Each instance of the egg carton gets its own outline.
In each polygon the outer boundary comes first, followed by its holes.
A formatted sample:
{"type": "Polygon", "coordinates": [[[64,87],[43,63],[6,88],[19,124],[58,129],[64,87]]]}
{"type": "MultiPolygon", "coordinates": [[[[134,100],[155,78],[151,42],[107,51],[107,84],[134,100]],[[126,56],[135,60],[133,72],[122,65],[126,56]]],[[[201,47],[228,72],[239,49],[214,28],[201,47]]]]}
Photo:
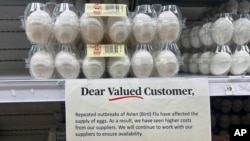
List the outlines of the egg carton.
{"type": "MultiPolygon", "coordinates": [[[[183,20],[177,6],[173,5],[163,6],[160,5],[160,9],[159,14],[155,12],[151,5],[141,5],[137,7],[135,12],[127,12],[125,16],[121,17],[105,16],[107,17],[95,16],[87,16],[86,12],[81,14],[78,16],[72,4],[65,3],[57,4],[51,15],[46,5],[39,3],[32,3],[27,6],[24,17],[24,26],[29,40],[34,44],[47,45],[53,43],[58,43],[64,45],[66,45],[74,43],[73,46],[78,46],[81,39],[84,44],[100,44],[104,43],[109,44],[125,44],[129,42],[128,48],[131,50],[129,54],[122,57],[106,58],[101,57],[97,58],[85,57],[80,59],[80,64],[83,64],[79,66],[79,59],[74,58],[65,57],[66,54],[62,55],[61,61],[65,62],[69,59],[69,63],[78,62],[77,65],[76,70],[83,68],[83,72],[87,78],[98,78],[103,77],[106,70],[109,72],[109,76],[114,77],[126,77],[129,73],[131,65],[132,74],[136,77],[142,77],[159,76],[163,77],[170,76],[175,76],[179,70],[179,66],[182,61],[178,47],[176,43],[183,27],[183,20]],[[42,30],[34,34],[27,28],[32,21],[37,21],[38,23],[45,24],[46,28],[42,28],[35,23],[33,29],[42,30]],[[84,63],[93,61],[98,62],[100,67],[92,68],[83,67],[85,64],[84,63]],[[123,62],[124,64],[116,70],[116,66],[122,64],[117,62],[123,62]],[[33,16],[32,15],[39,11],[39,17],[33,16]],[[165,70],[173,71],[171,75],[163,73],[170,73],[165,70]],[[153,68],[155,64],[158,65],[157,69],[153,68]],[[144,74],[141,73],[145,70],[149,71],[144,74]],[[43,34],[42,29],[46,29],[43,34]],[[144,63],[147,58],[149,61],[144,63]],[[96,70],[100,70],[100,72],[96,72],[96,70]],[[175,66],[172,68],[168,66],[175,66]],[[94,77],[87,77],[91,75],[94,77]],[[137,71],[140,73],[135,73],[137,71]]],[[[37,66],[33,67],[34,62],[31,61],[41,60],[42,66],[46,66],[48,70],[48,76],[44,79],[55,78],[61,77],[68,78],[61,75],[56,62],[62,52],[55,54],[49,50],[47,51],[52,55],[46,55],[42,52],[37,52],[39,55],[37,60],[35,54],[30,54],[27,60],[27,66],[34,77],[38,79],[43,79],[44,75],[40,77],[34,75],[34,70],[39,69],[43,70],[37,66]],[[43,60],[38,58],[42,56],[43,60]]],[[[70,72],[74,71],[73,66],[66,68],[70,72]]],[[[81,73],[78,70],[75,74],[81,73]]],[[[118,10],[112,8],[108,10],[118,10]]],[[[74,78],[77,78],[76,74],[74,78]]]]}
{"type": "MultiPolygon", "coordinates": [[[[66,44],[70,44],[76,39],[78,34],[82,35],[82,40],[88,44],[91,43],[97,44],[102,42],[104,36],[107,36],[112,42],[117,43],[124,43],[128,37],[130,33],[131,24],[128,16],[116,17],[109,17],[89,16],[87,12],[81,11],[80,13],[76,11],[75,7],[69,3],[61,3],[56,5],[52,12],[49,11],[46,4],[38,3],[32,3],[28,4],[24,13],[23,20],[23,27],[30,42],[34,44],[43,44],[50,43],[49,39],[54,36],[59,43],[66,44]]],[[[117,11],[120,5],[114,5],[110,4],[108,11],[117,11]]],[[[126,7],[124,5],[122,10],[127,11],[126,7]]]]}
{"type": "Polygon", "coordinates": [[[181,70],[184,72],[188,72],[188,65],[195,67],[195,71],[191,71],[191,73],[201,74],[206,75],[214,75],[218,76],[223,75],[246,75],[249,69],[249,49],[247,45],[250,37],[248,36],[250,24],[248,26],[248,22],[250,22],[248,14],[239,14],[238,16],[234,16],[234,22],[231,13],[220,13],[215,19],[211,20],[207,20],[203,23],[184,30],[184,31],[180,38],[181,44],[185,53],[183,57],[189,61],[184,61],[185,63],[181,70]],[[191,62],[189,56],[193,56],[191,62]],[[193,55],[198,52],[198,55],[193,55]]]}
{"type": "MultiPolygon", "coordinates": [[[[44,44],[49,43],[49,39],[54,36],[59,43],[66,44],[72,43],[76,38],[79,33],[82,35],[82,40],[87,44],[101,44],[105,36],[112,43],[125,43],[129,36],[132,29],[132,31],[137,43],[151,43],[154,38],[159,38],[159,42],[170,43],[177,41],[180,35],[182,27],[184,26],[183,20],[180,12],[177,6],[173,5],[161,6],[159,13],[156,13],[154,9],[151,5],[139,5],[134,12],[130,12],[126,9],[122,9],[127,11],[125,16],[120,17],[106,16],[89,16],[87,9],[81,14],[80,19],[73,5],[68,3],[57,4],[51,14],[46,4],[38,3],[30,3],[26,8],[24,15],[23,24],[27,36],[31,43],[44,44]]],[[[120,11],[119,6],[115,5],[110,5],[109,11],[120,11]]]]}
{"type": "Polygon", "coordinates": [[[175,76],[178,74],[180,63],[173,52],[169,50],[162,51],[157,54],[153,53],[153,51],[149,52],[148,50],[142,49],[135,51],[135,53],[131,54],[126,50],[125,56],[119,57],[88,57],[84,48],[81,50],[76,50],[71,46],[67,46],[59,44],[53,44],[51,45],[33,45],[30,51],[29,56],[26,60],[26,67],[30,69],[30,74],[36,79],[68,79],[85,78],[89,79],[108,78],[115,78],[138,77],[142,78],[151,77],[170,77],[175,76]]]}

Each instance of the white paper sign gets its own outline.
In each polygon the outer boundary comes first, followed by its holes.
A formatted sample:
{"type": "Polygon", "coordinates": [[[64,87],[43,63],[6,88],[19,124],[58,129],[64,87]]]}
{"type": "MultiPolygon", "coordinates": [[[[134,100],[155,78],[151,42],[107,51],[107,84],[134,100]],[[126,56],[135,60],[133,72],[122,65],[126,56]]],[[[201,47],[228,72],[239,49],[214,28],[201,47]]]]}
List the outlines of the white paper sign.
{"type": "Polygon", "coordinates": [[[210,106],[208,90],[208,82],[204,79],[199,79],[173,78],[169,79],[163,78],[151,78],[147,79],[109,79],[87,80],[66,80],[66,129],[67,141],[154,141],[211,141],[210,114],[210,106]]]}

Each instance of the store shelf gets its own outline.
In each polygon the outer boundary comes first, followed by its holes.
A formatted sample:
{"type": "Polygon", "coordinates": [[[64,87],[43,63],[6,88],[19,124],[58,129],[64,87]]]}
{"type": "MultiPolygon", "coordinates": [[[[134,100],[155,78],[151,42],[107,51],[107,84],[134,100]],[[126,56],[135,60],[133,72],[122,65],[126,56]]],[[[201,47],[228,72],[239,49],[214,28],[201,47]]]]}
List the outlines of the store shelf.
{"type": "Polygon", "coordinates": [[[30,80],[24,81],[20,80],[16,81],[17,80],[9,80],[5,81],[0,81],[0,101],[1,103],[18,102],[37,102],[64,101],[64,95],[65,97],[64,90],[64,81],[59,80],[43,81],[30,80]]]}
{"type": "Polygon", "coordinates": [[[219,96],[236,95],[250,95],[250,78],[249,76],[245,77],[237,76],[231,76],[227,77],[209,78],[209,90],[210,96],[219,96]],[[231,91],[226,89],[230,87],[232,88],[231,92],[228,91],[231,91]]]}
{"type": "MultiPolygon", "coordinates": [[[[29,80],[24,81],[22,80],[7,80],[5,81],[0,81],[0,103],[31,102],[48,102],[61,101],[65,101],[65,92],[64,88],[65,80],[51,80],[47,81],[29,80]]],[[[209,85],[209,90],[210,96],[218,96],[237,95],[235,96],[242,95],[250,95],[250,77],[248,76],[244,77],[240,76],[227,76],[223,77],[205,77],[207,79],[208,79],[209,85]],[[232,89],[230,92],[230,88],[232,89]]],[[[198,77],[196,76],[198,78],[204,78],[204,77],[198,77]]],[[[188,77],[186,78],[190,78],[192,77],[188,77]]],[[[126,78],[129,79],[131,78],[126,78]]],[[[147,78],[150,79],[152,78],[147,78]]]]}
{"type": "Polygon", "coordinates": [[[146,4],[144,3],[151,4],[160,3],[164,5],[165,4],[170,4],[174,3],[179,6],[186,6],[184,7],[191,6],[215,6],[220,4],[226,1],[227,0],[215,0],[217,1],[211,0],[171,0],[167,1],[157,0],[152,1],[148,0],[137,0],[136,2],[137,5],[142,4],[146,4]]]}

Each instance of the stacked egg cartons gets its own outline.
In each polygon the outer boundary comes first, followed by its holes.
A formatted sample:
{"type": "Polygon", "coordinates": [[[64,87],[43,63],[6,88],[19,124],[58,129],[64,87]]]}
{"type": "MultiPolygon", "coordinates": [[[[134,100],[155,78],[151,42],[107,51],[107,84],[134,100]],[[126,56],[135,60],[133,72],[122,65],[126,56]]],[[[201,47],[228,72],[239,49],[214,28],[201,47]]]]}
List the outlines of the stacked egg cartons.
{"type": "Polygon", "coordinates": [[[78,78],[81,71],[86,78],[100,78],[104,77],[123,78],[128,76],[145,78],[154,76],[159,77],[169,77],[177,75],[180,67],[181,57],[179,49],[176,43],[182,30],[183,25],[182,16],[177,6],[173,5],[158,6],[157,13],[152,5],[141,5],[137,6],[134,12],[128,12],[127,7],[116,8],[122,5],[116,5],[112,4],[103,6],[109,11],[113,11],[113,15],[95,15],[98,10],[95,6],[100,6],[103,4],[85,4],[85,11],[79,14],[71,3],[64,3],[56,4],[54,10],[50,13],[46,5],[41,3],[30,3],[26,8],[24,15],[24,22],[26,34],[32,45],[29,55],[28,64],[29,69],[32,76],[37,79],[45,79],[56,78],[73,79],[78,78]],[[89,55],[90,47],[99,53],[104,48],[105,51],[110,51],[115,53],[122,48],[125,50],[121,56],[107,56],[89,55]],[[114,15],[118,10],[126,10],[125,15],[114,15]],[[88,7],[93,5],[92,9],[88,7]]]}
{"type": "MultiPolygon", "coordinates": [[[[111,11],[110,15],[103,15],[93,14],[93,11],[86,10],[88,6],[85,4],[85,11],[82,15],[80,19],[80,32],[82,36],[82,39],[87,48],[85,51],[82,63],[83,72],[86,78],[99,78],[106,77],[119,78],[123,78],[127,76],[129,72],[130,68],[130,58],[126,48],[127,48],[126,43],[131,31],[131,24],[129,16],[128,11],[125,5],[116,5],[110,4],[112,5],[106,5],[107,12],[111,11]],[[103,52],[109,55],[89,55],[89,49],[93,47],[97,54],[101,54],[103,52]],[[115,53],[114,54],[118,53],[116,57],[109,54],[115,53]],[[87,46],[92,46],[88,48],[87,46]],[[122,14],[118,14],[121,12],[122,14]]],[[[98,7],[104,6],[100,4],[96,4],[97,8],[98,7]]]]}
{"type": "Polygon", "coordinates": [[[141,5],[137,6],[134,12],[132,28],[133,34],[134,39],[131,39],[131,45],[134,49],[131,61],[132,68],[132,72],[133,76],[145,78],[146,77],[169,77],[176,76],[178,73],[181,60],[180,53],[179,49],[176,43],[182,30],[182,26],[183,26],[181,13],[176,5],[167,5],[163,6],[159,5],[141,5]]]}
{"type": "Polygon", "coordinates": [[[28,63],[30,72],[32,76],[36,79],[41,79],[62,78],[69,79],[78,78],[80,71],[80,67],[78,55],[76,51],[78,46],[79,40],[78,33],[79,35],[79,19],[75,9],[73,5],[68,3],[55,4],[55,7],[52,13],[48,10],[47,4],[37,3],[30,3],[26,8],[24,15],[24,19],[25,31],[28,38],[31,41],[32,45],[29,55],[28,63]]]}
{"type": "Polygon", "coordinates": [[[250,62],[249,49],[247,45],[250,39],[250,32],[249,5],[249,1],[243,1],[240,3],[234,0],[231,0],[226,3],[209,11],[205,12],[203,17],[206,17],[205,22],[197,24],[189,28],[184,30],[181,36],[180,42],[184,50],[182,55],[184,59],[184,63],[181,68],[183,72],[187,73],[209,75],[214,75],[218,76],[225,75],[242,75],[246,74],[249,70],[250,62]],[[210,15],[214,15],[213,17],[210,15]]]}
{"type": "Polygon", "coordinates": [[[110,58],[98,57],[88,57],[86,53],[86,49],[83,51],[79,50],[79,38],[83,41],[85,47],[88,44],[95,44],[95,45],[104,43],[120,44],[124,44],[130,33],[130,21],[127,16],[119,17],[96,17],[88,16],[84,11],[79,18],[79,17],[73,5],[68,3],[64,3],[56,4],[56,5],[51,15],[46,5],[41,3],[30,3],[25,10],[24,22],[26,34],[32,45],[29,55],[28,64],[32,76],[36,79],[43,79],[58,78],[71,79],[78,78],[82,67],[83,73],[86,78],[99,78],[103,77],[107,65],[110,71],[110,76],[115,77],[125,77],[130,67],[130,60],[128,56],[110,58]]]}
{"type": "Polygon", "coordinates": [[[54,70],[55,70],[54,63],[54,54],[52,53],[52,49],[48,47],[48,43],[51,42],[52,38],[53,23],[51,15],[45,4],[39,3],[30,3],[26,8],[25,12],[24,13],[24,26],[26,34],[32,45],[29,55],[28,64],[29,69],[30,67],[30,72],[33,77],[37,79],[47,79],[51,78],[55,75],[54,70]]]}

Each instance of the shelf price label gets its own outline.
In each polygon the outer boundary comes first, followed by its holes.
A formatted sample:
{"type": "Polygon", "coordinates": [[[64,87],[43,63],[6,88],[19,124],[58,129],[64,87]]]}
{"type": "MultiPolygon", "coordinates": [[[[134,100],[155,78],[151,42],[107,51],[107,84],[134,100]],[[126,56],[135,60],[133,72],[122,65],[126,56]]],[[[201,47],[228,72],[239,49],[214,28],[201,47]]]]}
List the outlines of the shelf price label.
{"type": "Polygon", "coordinates": [[[127,5],[123,4],[101,4],[95,3],[97,4],[89,3],[87,4],[85,4],[85,9],[87,16],[116,16],[123,17],[127,16],[127,5]]]}
{"type": "Polygon", "coordinates": [[[225,94],[228,95],[234,95],[234,92],[232,84],[228,83],[225,85],[225,94]]]}
{"type": "Polygon", "coordinates": [[[82,141],[80,140],[91,141],[108,141],[112,140],[119,141],[156,141],[171,140],[211,141],[210,116],[210,106],[208,90],[208,83],[206,79],[191,79],[175,78],[171,79],[155,78],[148,79],[105,79],[83,80],[66,80],[65,88],[66,96],[66,134],[67,140],[82,141]]]}
{"type": "Polygon", "coordinates": [[[125,48],[124,44],[88,44],[87,47],[87,56],[90,57],[123,57],[125,54],[125,48]]]}

